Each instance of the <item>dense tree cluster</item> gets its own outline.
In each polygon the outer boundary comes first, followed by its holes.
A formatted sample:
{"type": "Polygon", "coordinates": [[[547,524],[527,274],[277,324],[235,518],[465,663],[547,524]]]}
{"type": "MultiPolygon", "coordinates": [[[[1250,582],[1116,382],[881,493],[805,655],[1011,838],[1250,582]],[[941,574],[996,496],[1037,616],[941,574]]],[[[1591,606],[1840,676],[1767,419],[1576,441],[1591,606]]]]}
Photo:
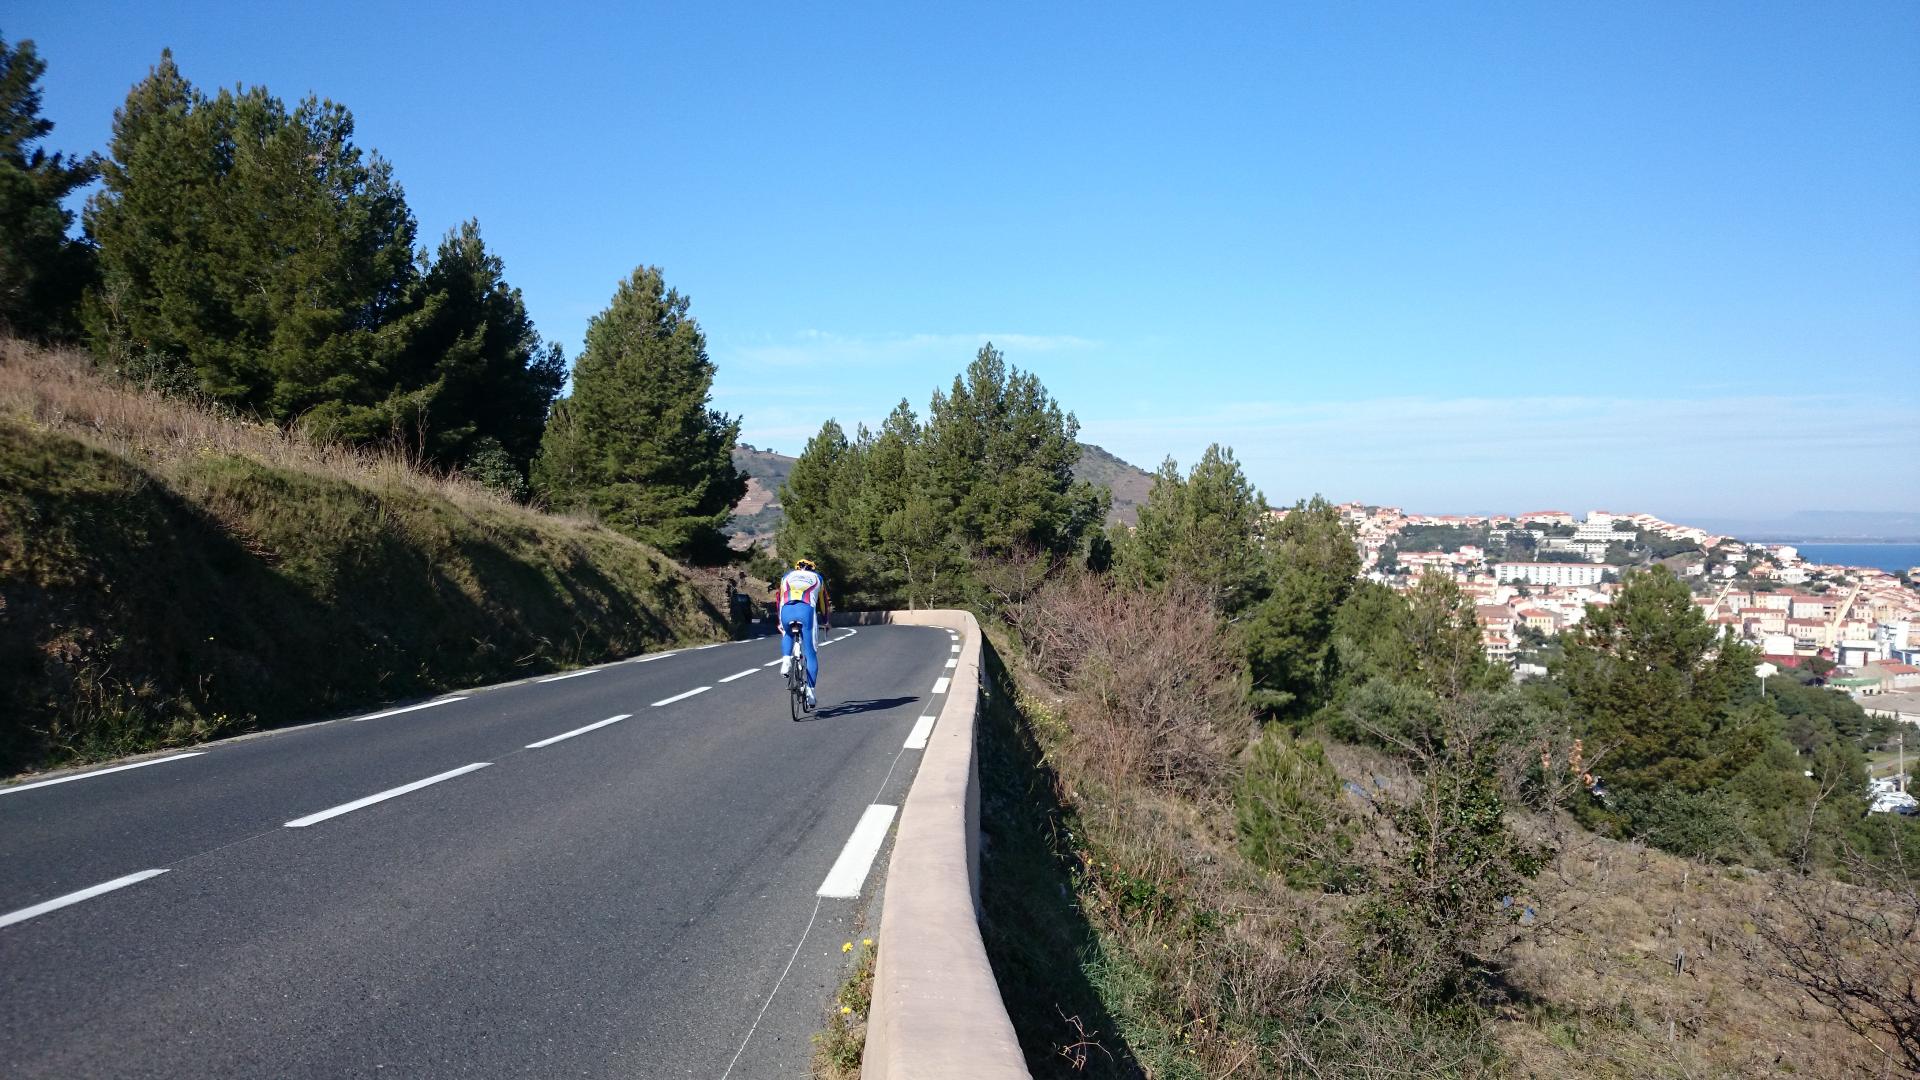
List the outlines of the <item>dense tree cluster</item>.
{"type": "Polygon", "coordinates": [[[1099,525],[1107,509],[1106,493],[1073,478],[1072,467],[1079,455],[1077,419],[1063,411],[1034,375],[1009,366],[1000,352],[988,343],[946,392],[935,392],[924,424],[903,400],[876,432],[862,426],[851,436],[831,420],[807,443],[780,493],[788,515],[777,540],[784,556],[815,558],[851,606],[917,606],[974,600],[991,603],[1002,580],[999,567],[1098,554],[1104,544],[1099,525]]]}
{"type": "Polygon", "coordinates": [[[0,331],[44,339],[85,339],[96,355],[121,374],[164,392],[181,392],[334,441],[391,446],[427,468],[457,470],[519,499],[538,494],[555,507],[594,513],[609,525],[684,556],[716,559],[726,551],[718,531],[745,488],[729,459],[738,423],[707,408],[714,369],[687,304],[652,267],[634,272],[591,326],[569,398],[551,409],[569,373],[561,348],[540,338],[522,297],[472,220],[450,231],[431,249],[417,248],[417,224],[388,162],[355,144],[354,118],[344,106],[311,96],[290,105],[263,87],[203,93],[165,53],[115,112],[109,156],[66,159],[38,147],[52,126],[39,115],[42,63],[30,42],[0,44],[0,331]],[[62,201],[98,176],[103,182],[84,207],[85,237],[75,238],[62,201]]]}
{"type": "Polygon", "coordinates": [[[354,144],[354,121],[346,107],[311,96],[290,107],[263,87],[203,94],[165,54],[116,113],[102,188],[88,201],[84,224],[98,251],[100,283],[85,316],[95,350],[139,373],[161,373],[215,400],[277,422],[302,421],[323,435],[354,442],[390,442],[439,467],[457,467],[490,452],[525,470],[565,370],[559,350],[541,341],[499,258],[488,252],[473,221],[447,235],[434,252],[415,251],[416,224],[388,162],[354,144]]]}

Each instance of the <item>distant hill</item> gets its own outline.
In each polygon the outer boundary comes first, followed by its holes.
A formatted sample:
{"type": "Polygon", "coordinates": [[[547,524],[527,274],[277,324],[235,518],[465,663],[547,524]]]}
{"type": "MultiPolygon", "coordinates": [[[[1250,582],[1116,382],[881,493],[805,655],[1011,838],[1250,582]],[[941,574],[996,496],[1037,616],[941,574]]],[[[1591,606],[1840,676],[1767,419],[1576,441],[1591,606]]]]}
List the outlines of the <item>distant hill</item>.
{"type": "MultiPolygon", "coordinates": [[[[743,444],[733,451],[734,466],[748,477],[748,494],[737,504],[726,530],[735,547],[743,548],[760,541],[770,542],[785,516],[777,494],[790,473],[795,458],[743,444]]],[[[1153,475],[1091,444],[1082,444],[1082,455],[1074,470],[1076,477],[1109,489],[1114,495],[1108,521],[1133,524],[1153,482],[1153,475]]]]}
{"type": "Polygon", "coordinates": [[[1108,521],[1131,525],[1137,523],[1139,506],[1145,501],[1154,481],[1153,474],[1116,457],[1097,445],[1082,443],[1082,455],[1074,470],[1076,478],[1110,489],[1113,499],[1108,521]]]}
{"type": "Polygon", "coordinates": [[[725,530],[731,538],[734,547],[743,549],[763,540],[770,543],[784,517],[784,512],[778,500],[778,492],[787,479],[795,458],[741,443],[733,450],[733,462],[736,469],[747,476],[748,492],[734,508],[733,516],[725,530]]]}
{"type": "Polygon", "coordinates": [[[1786,542],[1871,540],[1876,541],[1920,542],[1920,515],[1912,512],[1875,511],[1799,511],[1790,514],[1761,518],[1704,518],[1697,522],[1701,527],[1752,541],[1786,542]]]}

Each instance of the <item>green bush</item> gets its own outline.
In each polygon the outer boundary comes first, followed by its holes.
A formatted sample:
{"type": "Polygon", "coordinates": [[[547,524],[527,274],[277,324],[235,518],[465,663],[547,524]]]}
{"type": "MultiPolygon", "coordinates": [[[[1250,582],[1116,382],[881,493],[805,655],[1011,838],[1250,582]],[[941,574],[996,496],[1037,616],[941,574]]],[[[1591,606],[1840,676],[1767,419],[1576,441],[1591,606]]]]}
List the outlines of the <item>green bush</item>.
{"type": "Polygon", "coordinates": [[[1236,820],[1240,849],[1249,861],[1267,872],[1280,874],[1294,888],[1324,888],[1336,886],[1343,878],[1345,857],[1352,847],[1352,839],[1335,811],[1341,785],[1319,742],[1292,741],[1272,731],[1254,744],[1249,762],[1235,785],[1236,820]]]}

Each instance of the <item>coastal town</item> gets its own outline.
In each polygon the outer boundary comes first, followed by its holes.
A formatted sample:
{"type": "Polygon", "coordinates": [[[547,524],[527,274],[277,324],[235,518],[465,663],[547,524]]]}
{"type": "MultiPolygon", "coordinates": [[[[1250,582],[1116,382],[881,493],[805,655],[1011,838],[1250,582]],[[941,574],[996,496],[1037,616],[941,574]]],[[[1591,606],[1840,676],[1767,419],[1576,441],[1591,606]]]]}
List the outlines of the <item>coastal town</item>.
{"type": "Polygon", "coordinates": [[[1540,674],[1555,637],[1579,625],[1590,607],[1611,604],[1624,570],[1661,564],[1690,584],[1703,617],[1753,647],[1773,668],[1809,668],[1874,711],[1920,725],[1920,566],[1898,574],[1871,567],[1826,565],[1808,560],[1793,545],[1752,543],[1641,513],[1534,511],[1509,515],[1422,515],[1395,508],[1349,503],[1338,508],[1362,548],[1365,572],[1373,580],[1404,592],[1426,574],[1449,575],[1473,601],[1486,653],[1524,675],[1540,674]]]}

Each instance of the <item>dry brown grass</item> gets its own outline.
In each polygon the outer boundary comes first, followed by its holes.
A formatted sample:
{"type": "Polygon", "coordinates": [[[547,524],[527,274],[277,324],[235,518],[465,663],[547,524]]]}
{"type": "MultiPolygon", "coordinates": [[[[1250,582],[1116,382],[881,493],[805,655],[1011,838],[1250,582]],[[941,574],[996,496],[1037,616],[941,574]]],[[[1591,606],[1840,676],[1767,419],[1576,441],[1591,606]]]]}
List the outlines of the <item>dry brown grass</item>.
{"type": "Polygon", "coordinates": [[[9,617],[0,623],[0,712],[0,772],[103,758],[351,710],[371,704],[605,660],[673,641],[709,640],[724,631],[724,576],[689,574],[652,548],[583,519],[548,516],[464,479],[415,469],[403,455],[329,446],[300,431],[250,423],[207,404],[160,396],[103,374],[83,355],[0,340],[0,602],[9,617]]]}
{"type": "MultiPolygon", "coordinates": [[[[1036,1076],[1236,1076],[1495,1075],[1525,1077],[1893,1076],[1899,1066],[1822,1007],[1776,977],[1779,958],[1767,952],[1763,925],[1792,879],[1700,864],[1585,833],[1565,815],[1513,811],[1515,832],[1559,853],[1518,899],[1535,914],[1488,937],[1478,1002],[1446,1019],[1395,1006],[1391,992],[1362,978],[1345,916],[1360,898],[1290,889],[1280,874],[1261,875],[1240,856],[1229,805],[1211,796],[1237,756],[1225,731],[1189,721],[1168,733],[1168,718],[1197,716],[1193,704],[1154,697],[1159,725],[1120,716],[1103,695],[1114,657],[1153,655],[1166,665],[1192,663],[1192,657],[1155,640],[1183,635],[1172,604],[1134,615],[1127,599],[1069,581],[1049,585],[1013,615],[1030,665],[1021,675],[1020,713],[1050,767],[1064,812],[1074,905],[1097,945],[1081,969],[1103,1012],[1093,1042],[1082,1039],[1082,1015],[1054,1015],[1047,976],[1008,993],[1023,1011],[1023,1039],[1054,1049],[1029,1059],[1036,1076]],[[1167,783],[1169,767],[1193,770],[1197,783],[1167,783]]],[[[1403,757],[1380,749],[1331,742],[1327,757],[1342,779],[1413,786],[1403,757]]],[[[1046,936],[1002,928],[1021,948],[1038,951],[1046,936]]]]}
{"type": "Polygon", "coordinates": [[[20,417],[50,430],[66,433],[156,466],[210,454],[239,454],[268,465],[316,473],[361,484],[395,485],[449,499],[465,507],[481,506],[510,513],[536,514],[458,473],[441,474],[422,469],[397,451],[354,448],[318,441],[301,428],[251,422],[209,403],[165,396],[120,382],[100,371],[86,354],[71,349],[43,348],[11,338],[0,338],[0,412],[20,417]]]}
{"type": "Polygon", "coordinates": [[[1543,930],[1517,944],[1508,978],[1514,1000],[1496,1010],[1495,1031],[1518,1076],[1762,1076],[1871,1077],[1901,1075],[1866,1041],[1848,1030],[1828,1012],[1768,979],[1753,912],[1769,910],[1784,879],[1776,875],[1697,864],[1642,847],[1589,836],[1563,853],[1542,892],[1543,930]]]}
{"type": "MultiPolygon", "coordinates": [[[[396,488],[445,499],[462,509],[514,524],[604,533],[589,514],[556,514],[522,504],[459,473],[430,470],[396,449],[351,447],[319,440],[298,424],[288,428],[248,420],[210,402],[163,395],[120,381],[101,371],[85,353],[73,349],[47,348],[0,336],[0,415],[14,415],[44,429],[71,435],[158,468],[212,455],[235,454],[275,467],[316,474],[372,488],[396,488]]],[[[736,575],[724,569],[681,567],[708,602],[724,612],[728,584],[736,575]]]]}

